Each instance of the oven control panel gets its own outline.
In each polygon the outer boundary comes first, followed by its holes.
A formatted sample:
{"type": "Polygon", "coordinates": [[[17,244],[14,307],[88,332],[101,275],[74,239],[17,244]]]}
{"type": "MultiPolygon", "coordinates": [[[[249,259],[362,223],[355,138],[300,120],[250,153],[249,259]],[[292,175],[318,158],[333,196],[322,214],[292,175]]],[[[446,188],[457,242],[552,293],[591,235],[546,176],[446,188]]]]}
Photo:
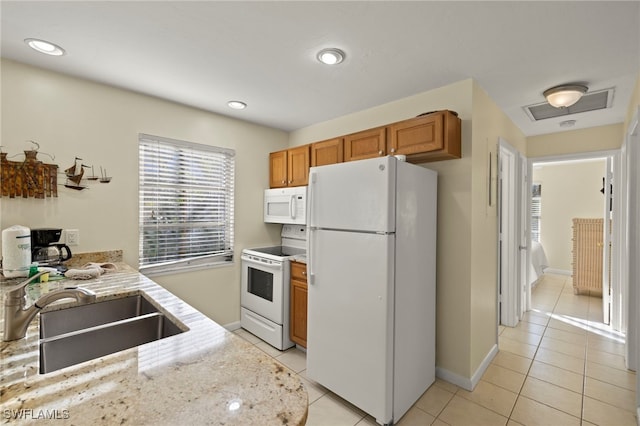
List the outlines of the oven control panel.
{"type": "Polygon", "coordinates": [[[274,260],[259,256],[244,253],[241,257],[242,259],[243,260],[256,262],[261,263],[268,265],[280,265],[283,263],[280,261],[274,260]]]}

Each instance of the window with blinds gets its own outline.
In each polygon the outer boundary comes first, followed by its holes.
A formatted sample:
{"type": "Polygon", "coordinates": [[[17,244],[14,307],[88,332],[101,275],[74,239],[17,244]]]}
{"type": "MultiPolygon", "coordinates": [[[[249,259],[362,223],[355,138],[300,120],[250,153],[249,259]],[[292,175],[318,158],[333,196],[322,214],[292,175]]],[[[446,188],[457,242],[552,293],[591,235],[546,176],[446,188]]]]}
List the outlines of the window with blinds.
{"type": "Polygon", "coordinates": [[[531,235],[532,241],[540,242],[540,234],[541,212],[541,184],[533,184],[532,188],[531,209],[531,235]]]}
{"type": "Polygon", "coordinates": [[[221,148],[148,135],[139,134],[139,267],[142,272],[149,273],[197,268],[233,261],[234,179],[235,150],[221,148]]]}

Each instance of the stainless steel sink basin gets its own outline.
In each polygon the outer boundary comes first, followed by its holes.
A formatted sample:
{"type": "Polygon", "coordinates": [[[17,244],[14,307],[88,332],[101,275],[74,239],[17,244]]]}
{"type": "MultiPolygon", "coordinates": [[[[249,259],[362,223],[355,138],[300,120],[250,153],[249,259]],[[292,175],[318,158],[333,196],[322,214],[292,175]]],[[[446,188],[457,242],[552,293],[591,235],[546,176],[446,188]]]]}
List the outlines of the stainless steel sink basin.
{"type": "Polygon", "coordinates": [[[91,304],[76,306],[71,308],[42,313],[40,315],[40,338],[42,339],[96,326],[109,323],[150,313],[158,312],[158,309],[149,302],[146,298],[138,294],[122,298],[91,304]]]}
{"type": "Polygon", "coordinates": [[[184,331],[163,314],[141,295],[136,295],[125,298],[74,307],[40,314],[40,374],[48,373],[69,366],[178,334],[184,331]]]}

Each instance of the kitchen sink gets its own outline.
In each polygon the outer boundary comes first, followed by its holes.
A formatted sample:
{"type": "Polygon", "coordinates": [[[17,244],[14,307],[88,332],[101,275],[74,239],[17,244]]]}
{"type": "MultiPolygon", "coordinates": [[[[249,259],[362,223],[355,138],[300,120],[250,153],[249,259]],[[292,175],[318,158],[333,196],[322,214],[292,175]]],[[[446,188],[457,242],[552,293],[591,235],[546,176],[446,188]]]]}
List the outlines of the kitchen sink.
{"type": "Polygon", "coordinates": [[[45,374],[69,366],[168,337],[180,334],[183,330],[140,294],[129,297],[42,313],[40,319],[40,373],[45,374]]]}
{"type": "Polygon", "coordinates": [[[151,313],[159,312],[157,308],[149,302],[146,298],[139,294],[126,297],[97,303],[76,306],[66,309],[41,313],[40,316],[40,338],[42,339],[96,326],[139,316],[151,313]]]}

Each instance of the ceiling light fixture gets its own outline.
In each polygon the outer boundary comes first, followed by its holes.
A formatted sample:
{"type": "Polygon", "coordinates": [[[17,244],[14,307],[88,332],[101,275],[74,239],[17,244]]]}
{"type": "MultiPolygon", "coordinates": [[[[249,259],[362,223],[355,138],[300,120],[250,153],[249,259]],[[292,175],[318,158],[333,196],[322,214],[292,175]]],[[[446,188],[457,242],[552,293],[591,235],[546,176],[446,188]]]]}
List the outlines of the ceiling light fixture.
{"type": "Polygon", "coordinates": [[[320,51],[317,55],[317,59],[321,62],[328,65],[336,65],[342,62],[345,58],[345,54],[342,50],[335,48],[328,48],[320,51]]]}
{"type": "Polygon", "coordinates": [[[549,104],[557,108],[569,107],[579,101],[579,100],[587,91],[589,87],[578,84],[571,84],[569,85],[564,85],[558,86],[545,90],[543,93],[549,104]]]}
{"type": "Polygon", "coordinates": [[[65,50],[59,46],[50,42],[44,40],[32,38],[28,38],[23,41],[28,44],[28,46],[37,51],[48,55],[57,56],[61,56],[65,54],[65,50]]]}
{"type": "Polygon", "coordinates": [[[247,106],[247,104],[241,101],[233,100],[231,102],[230,100],[227,104],[230,108],[240,110],[245,109],[247,106]]]}

